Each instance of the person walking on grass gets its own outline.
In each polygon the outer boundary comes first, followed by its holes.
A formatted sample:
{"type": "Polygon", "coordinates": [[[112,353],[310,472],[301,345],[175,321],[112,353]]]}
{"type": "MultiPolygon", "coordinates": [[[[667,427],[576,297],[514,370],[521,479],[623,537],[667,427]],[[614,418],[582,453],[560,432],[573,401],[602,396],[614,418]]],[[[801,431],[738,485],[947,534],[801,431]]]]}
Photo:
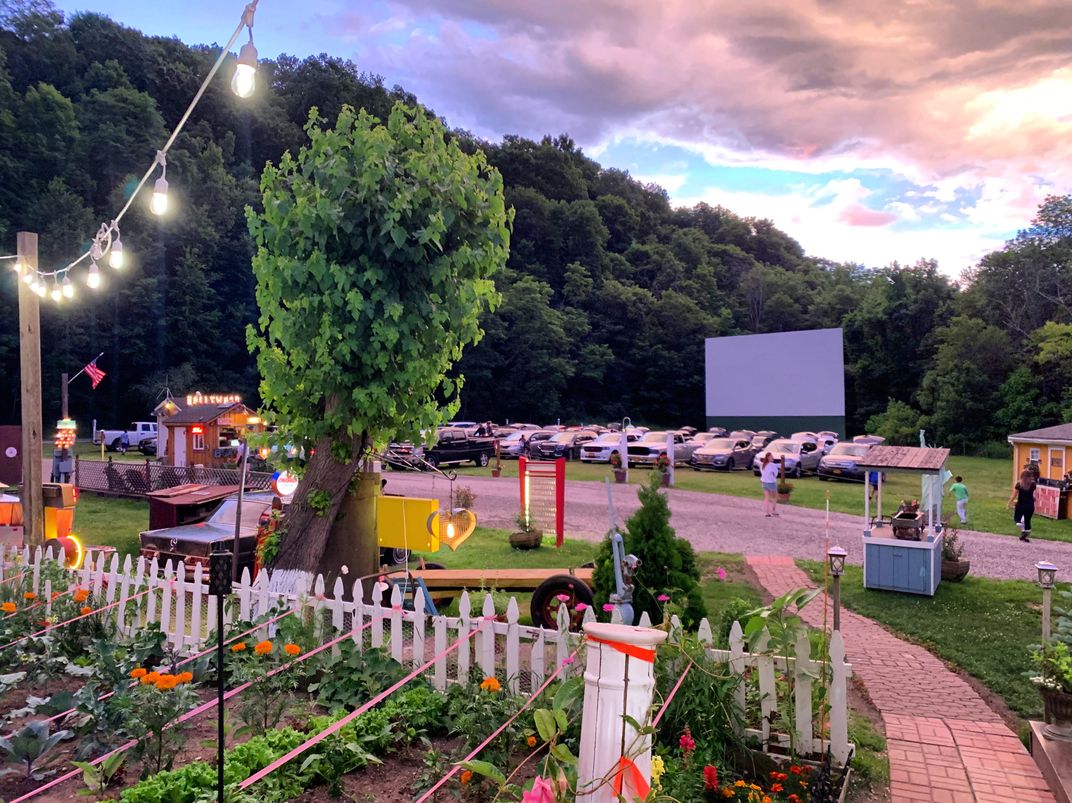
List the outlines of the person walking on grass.
{"type": "Polygon", "coordinates": [[[958,475],[954,479],[954,483],[949,490],[955,500],[957,513],[962,525],[967,523],[967,515],[966,506],[969,499],[969,493],[967,488],[963,483],[963,477],[958,475]]]}
{"type": "Polygon", "coordinates": [[[1030,542],[1031,522],[1035,506],[1034,496],[1036,485],[1035,476],[1029,471],[1025,470],[1021,474],[1019,480],[1015,485],[1007,505],[1008,508],[1014,508],[1013,520],[1015,525],[1021,530],[1020,540],[1024,542],[1030,542]]]}
{"type": "Polygon", "coordinates": [[[764,509],[766,518],[780,515],[776,512],[777,500],[777,483],[779,472],[779,462],[774,459],[769,451],[764,454],[760,467],[760,481],[764,496],[764,509]]]}

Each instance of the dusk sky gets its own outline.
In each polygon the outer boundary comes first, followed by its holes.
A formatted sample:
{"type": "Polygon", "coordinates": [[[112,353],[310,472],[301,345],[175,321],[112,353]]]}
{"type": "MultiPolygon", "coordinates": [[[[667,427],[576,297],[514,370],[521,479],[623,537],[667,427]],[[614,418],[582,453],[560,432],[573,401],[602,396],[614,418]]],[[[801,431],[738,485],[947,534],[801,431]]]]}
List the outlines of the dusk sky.
{"type": "MultiPolygon", "coordinates": [[[[358,67],[402,85],[454,125],[494,140],[509,132],[531,137],[568,132],[594,159],[665,187],[675,204],[718,203],[742,215],[770,218],[816,256],[875,266],[933,256],[953,276],[1024,227],[1046,194],[1072,192],[1072,5],[1065,0],[750,0],[743,2],[700,0],[546,0],[525,4],[506,0],[260,0],[254,37],[262,57],[326,53],[355,60],[358,67]]],[[[61,0],[61,10],[93,10],[151,34],[174,35],[189,43],[223,43],[237,22],[244,4],[230,0],[188,0],[178,5],[138,0],[61,0]]]]}

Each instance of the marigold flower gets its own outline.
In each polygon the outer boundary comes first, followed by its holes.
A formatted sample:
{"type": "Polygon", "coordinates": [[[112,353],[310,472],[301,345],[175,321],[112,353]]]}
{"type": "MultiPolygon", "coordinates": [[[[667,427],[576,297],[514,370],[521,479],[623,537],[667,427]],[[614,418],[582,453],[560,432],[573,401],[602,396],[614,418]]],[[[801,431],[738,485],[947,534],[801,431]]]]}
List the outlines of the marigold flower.
{"type": "Polygon", "coordinates": [[[89,590],[83,589],[79,589],[74,592],[73,598],[76,603],[80,603],[85,602],[89,598],[90,594],[89,590]]]}
{"type": "Polygon", "coordinates": [[[83,606],[80,610],[80,615],[88,615],[92,613],[93,609],[88,606],[83,606]]]}
{"type": "Polygon", "coordinates": [[[743,788],[747,784],[742,780],[737,780],[734,785],[739,788],[743,788]]]}
{"type": "Polygon", "coordinates": [[[799,775],[802,770],[800,766],[796,765],[791,765],[789,769],[791,773],[795,775],[799,775]]]}
{"type": "Polygon", "coordinates": [[[483,691],[488,691],[494,693],[501,691],[501,685],[496,677],[486,677],[481,683],[479,688],[483,691]]]}
{"type": "Polygon", "coordinates": [[[176,676],[177,680],[180,684],[188,683],[193,681],[194,677],[193,672],[185,671],[176,676]]]}
{"type": "Polygon", "coordinates": [[[722,796],[728,798],[736,796],[733,788],[729,787],[724,787],[722,791],[722,796]]]}
{"type": "Polygon", "coordinates": [[[174,688],[178,685],[178,681],[177,677],[168,674],[164,674],[159,677],[155,684],[156,688],[163,691],[169,690],[174,688]]]}
{"type": "Polygon", "coordinates": [[[23,598],[28,601],[31,601],[35,600],[37,595],[33,591],[28,591],[23,594],[23,598]]]}
{"type": "Polygon", "coordinates": [[[531,748],[536,746],[537,740],[534,735],[528,736],[526,741],[527,745],[531,748]]]}
{"type": "Polygon", "coordinates": [[[137,667],[130,672],[130,677],[134,679],[139,679],[148,674],[147,670],[141,667],[137,667]]]}
{"type": "Polygon", "coordinates": [[[789,795],[788,800],[792,803],[801,803],[799,796],[794,793],[789,795]]]}
{"type": "Polygon", "coordinates": [[[768,796],[763,796],[762,801],[762,803],[772,803],[772,799],[768,796]]]}
{"type": "Polygon", "coordinates": [[[265,655],[271,653],[273,649],[273,643],[269,640],[263,640],[254,647],[254,651],[256,655],[265,655]]]}
{"type": "Polygon", "coordinates": [[[5,613],[13,613],[16,611],[16,607],[15,603],[11,602],[4,602],[0,607],[0,611],[2,611],[5,613]]]}
{"type": "Polygon", "coordinates": [[[239,642],[231,646],[231,651],[235,653],[244,651],[247,647],[246,643],[242,642],[239,642]]]}
{"type": "Polygon", "coordinates": [[[53,591],[51,595],[51,599],[54,600],[61,596],[62,592],[57,591],[53,591]]]}
{"type": "Polygon", "coordinates": [[[144,685],[150,685],[155,684],[158,679],[159,681],[160,675],[158,672],[153,671],[148,673],[144,675],[140,678],[140,683],[144,685]]]}
{"type": "Polygon", "coordinates": [[[472,779],[473,775],[472,771],[468,770],[464,770],[460,776],[460,781],[462,785],[467,785],[472,779]]]}
{"type": "Polygon", "coordinates": [[[783,791],[784,787],[781,783],[775,783],[771,785],[770,790],[771,792],[776,793],[783,791]]]}
{"type": "Polygon", "coordinates": [[[301,648],[297,645],[292,643],[288,643],[284,648],[284,652],[288,655],[293,656],[298,656],[301,652],[301,648]]]}

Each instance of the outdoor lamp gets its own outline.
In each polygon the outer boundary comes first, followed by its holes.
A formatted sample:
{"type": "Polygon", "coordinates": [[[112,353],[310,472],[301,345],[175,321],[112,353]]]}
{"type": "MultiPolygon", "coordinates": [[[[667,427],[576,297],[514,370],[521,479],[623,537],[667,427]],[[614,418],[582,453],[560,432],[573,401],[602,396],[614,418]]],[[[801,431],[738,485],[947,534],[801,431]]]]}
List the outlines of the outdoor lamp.
{"type": "Polygon", "coordinates": [[[62,293],[63,297],[70,299],[74,297],[74,287],[69,276],[65,274],[62,285],[62,293]]]}
{"type": "Polygon", "coordinates": [[[122,268],[124,264],[123,243],[118,235],[112,244],[109,253],[109,263],[110,267],[117,270],[122,268]]]}
{"type": "Polygon", "coordinates": [[[33,286],[34,292],[40,297],[45,297],[47,293],[47,287],[43,281],[37,280],[33,286]]]}
{"type": "Polygon", "coordinates": [[[165,177],[160,177],[155,183],[150,205],[151,212],[159,217],[166,213],[168,206],[168,183],[165,177]]]}
{"type": "Polygon", "coordinates": [[[21,273],[23,269],[23,265],[22,264],[21,259],[17,258],[13,263],[13,270],[17,273],[21,273]]]}
{"type": "Polygon", "coordinates": [[[847,554],[846,550],[836,545],[828,550],[828,558],[831,574],[835,577],[840,577],[843,573],[847,554]]]}
{"type": "Polygon", "coordinates": [[[60,302],[63,297],[62,291],[58,282],[55,278],[51,292],[50,290],[50,295],[51,299],[55,302],[60,302]]]}
{"type": "Polygon", "coordinates": [[[256,72],[258,61],[258,55],[252,39],[241,48],[237,65],[231,83],[231,87],[234,94],[241,98],[248,98],[254,93],[256,86],[256,72]]]}
{"type": "Polygon", "coordinates": [[[1038,583],[1041,589],[1048,590],[1054,588],[1057,569],[1055,565],[1046,561],[1039,561],[1036,565],[1038,576],[1038,583]]]}
{"type": "Polygon", "coordinates": [[[22,274],[23,281],[28,285],[32,284],[34,280],[34,273],[28,269],[26,272],[22,274]]]}
{"type": "Polygon", "coordinates": [[[87,285],[92,289],[97,289],[100,285],[100,278],[98,265],[94,262],[91,263],[87,277],[87,285]]]}

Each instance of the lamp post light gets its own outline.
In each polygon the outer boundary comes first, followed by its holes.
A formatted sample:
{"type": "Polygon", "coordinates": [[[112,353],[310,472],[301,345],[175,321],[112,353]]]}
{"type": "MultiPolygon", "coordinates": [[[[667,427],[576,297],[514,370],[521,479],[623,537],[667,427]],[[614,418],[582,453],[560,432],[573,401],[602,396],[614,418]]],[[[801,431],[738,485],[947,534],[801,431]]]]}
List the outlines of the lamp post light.
{"type": "Polygon", "coordinates": [[[1042,620],[1042,633],[1043,641],[1048,641],[1050,636],[1050,621],[1051,593],[1055,585],[1055,578],[1057,570],[1056,565],[1046,561],[1040,561],[1035,564],[1038,577],[1037,581],[1043,593],[1042,620]]]}
{"type": "Polygon", "coordinates": [[[833,578],[833,630],[840,631],[840,578],[844,570],[847,553],[844,548],[836,546],[829,549],[827,555],[831,574],[833,578]]]}

